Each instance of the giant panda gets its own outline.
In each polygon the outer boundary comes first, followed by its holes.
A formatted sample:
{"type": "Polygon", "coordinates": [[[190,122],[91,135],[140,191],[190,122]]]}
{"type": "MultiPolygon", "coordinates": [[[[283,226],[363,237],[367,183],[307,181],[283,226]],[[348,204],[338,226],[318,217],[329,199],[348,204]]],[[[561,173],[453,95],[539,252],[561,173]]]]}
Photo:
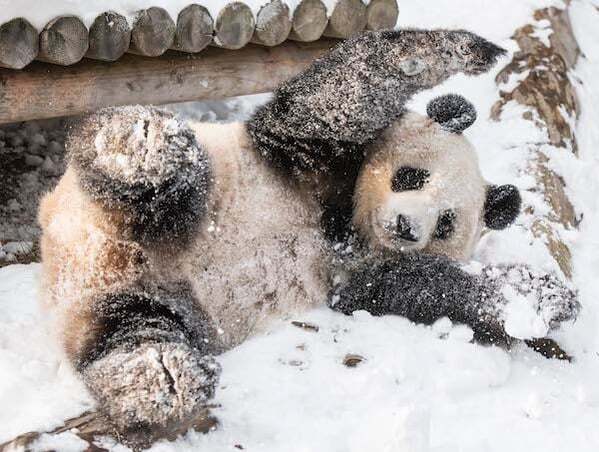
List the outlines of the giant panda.
{"type": "MultiPolygon", "coordinates": [[[[481,177],[474,150],[461,133],[475,119],[475,111],[462,97],[442,97],[430,104],[428,117],[405,111],[405,103],[414,93],[435,86],[455,73],[478,74],[490,69],[503,50],[468,31],[407,31],[369,32],[343,42],[301,74],[279,86],[270,102],[259,108],[248,122],[233,124],[182,123],[167,112],[149,107],[110,108],[85,118],[69,133],[69,166],[56,188],[41,201],[40,214],[44,301],[54,315],[56,327],[67,355],[117,429],[123,434],[157,436],[185,429],[213,395],[220,370],[214,356],[265,330],[275,319],[283,319],[327,301],[333,308],[345,313],[364,308],[376,314],[401,314],[415,321],[430,322],[444,316],[470,325],[482,337],[505,337],[498,309],[503,297],[492,277],[473,276],[462,270],[455,262],[468,259],[483,227],[502,229],[518,215],[520,197],[514,186],[491,186],[481,177]],[[339,253],[339,243],[352,244],[354,253],[339,253]]],[[[550,320],[555,324],[574,316],[574,302],[566,288],[554,281],[556,298],[571,302],[553,303],[550,320]]]]}

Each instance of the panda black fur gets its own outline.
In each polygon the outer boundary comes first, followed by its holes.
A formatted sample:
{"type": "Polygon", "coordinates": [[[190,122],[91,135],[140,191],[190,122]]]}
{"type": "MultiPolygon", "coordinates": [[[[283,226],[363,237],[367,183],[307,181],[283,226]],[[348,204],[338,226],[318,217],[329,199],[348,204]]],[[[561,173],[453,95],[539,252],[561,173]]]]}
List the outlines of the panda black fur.
{"type": "MultiPolygon", "coordinates": [[[[346,313],[367,308],[377,314],[398,314],[426,323],[443,316],[471,325],[478,332],[500,338],[502,334],[499,286],[460,270],[452,259],[427,255],[403,256],[410,243],[418,243],[414,248],[460,259],[467,258],[485,221],[500,229],[513,221],[519,210],[519,196],[513,187],[489,188],[468,156],[477,198],[471,204],[472,224],[460,230],[460,212],[439,191],[433,226],[417,226],[414,214],[400,223],[398,212],[393,229],[400,239],[385,241],[359,213],[382,201],[370,196],[368,169],[379,158],[394,171],[376,180],[380,190],[393,191],[396,162],[406,156],[393,152],[406,130],[418,137],[427,129],[430,137],[467,146],[459,133],[473,120],[469,105],[461,100],[437,101],[433,117],[444,118],[443,124],[404,111],[405,100],[420,90],[433,87],[457,72],[474,74],[486,71],[503,50],[466,31],[371,32],[347,41],[276,91],[273,100],[260,109],[247,124],[181,124],[168,114],[151,108],[129,107],[106,110],[86,119],[72,131],[68,146],[71,158],[68,169],[55,190],[43,199],[41,210],[44,299],[52,309],[67,353],[120,432],[162,432],[188,423],[213,394],[220,368],[212,357],[266,328],[272,320],[289,317],[329,298],[332,307],[346,313]],[[340,260],[329,237],[349,239],[355,226],[361,251],[350,259],[340,260]],[[455,298],[436,304],[450,283],[455,298]],[[377,293],[385,299],[375,310],[370,302],[377,293]],[[363,281],[371,281],[376,294],[364,290],[363,281]],[[441,244],[452,237],[457,238],[451,250],[441,244]],[[341,266],[342,279],[333,282],[336,272],[341,266]]],[[[444,173],[430,167],[424,172],[404,171],[396,186],[420,185],[444,173]]],[[[576,312],[574,300],[558,309],[552,304],[551,318],[558,322],[572,317],[576,312]]],[[[556,283],[556,298],[572,300],[574,295],[556,283]]]]}

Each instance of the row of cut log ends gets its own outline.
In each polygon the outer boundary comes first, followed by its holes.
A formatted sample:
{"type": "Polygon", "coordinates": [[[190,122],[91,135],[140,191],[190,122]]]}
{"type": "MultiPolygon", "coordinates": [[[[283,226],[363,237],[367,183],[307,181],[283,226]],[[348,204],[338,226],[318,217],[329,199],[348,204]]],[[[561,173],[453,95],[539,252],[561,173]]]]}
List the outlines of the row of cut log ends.
{"type": "Polygon", "coordinates": [[[210,44],[230,49],[240,49],[250,42],[268,46],[275,46],[288,39],[306,42],[318,40],[322,36],[337,38],[346,38],[365,29],[376,30],[394,28],[398,15],[397,0],[371,0],[367,6],[360,0],[338,0],[329,15],[322,0],[301,0],[291,15],[285,0],[270,0],[255,15],[248,5],[238,1],[226,4],[214,21],[207,8],[198,4],[192,4],[181,10],[175,22],[163,8],[153,7],[139,11],[131,27],[124,16],[111,11],[100,14],[88,29],[77,16],[59,16],[50,21],[40,33],[24,18],[16,18],[0,25],[0,66],[13,69],[22,69],[35,59],[64,66],[75,64],[84,57],[105,61],[116,61],[126,52],[152,57],[159,56],[169,49],[190,53],[199,52],[210,44]]]}

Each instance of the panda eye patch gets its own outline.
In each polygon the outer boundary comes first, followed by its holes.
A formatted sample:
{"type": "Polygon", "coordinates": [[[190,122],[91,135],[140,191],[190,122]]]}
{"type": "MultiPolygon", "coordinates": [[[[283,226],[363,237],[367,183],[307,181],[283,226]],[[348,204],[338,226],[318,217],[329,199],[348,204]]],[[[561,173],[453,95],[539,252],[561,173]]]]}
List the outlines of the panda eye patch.
{"type": "Polygon", "coordinates": [[[434,238],[442,240],[449,238],[452,233],[454,232],[455,226],[454,224],[457,217],[456,213],[452,210],[446,210],[439,216],[434,234],[434,238]]]}
{"type": "Polygon", "coordinates": [[[398,192],[412,190],[421,190],[428,180],[430,176],[430,172],[427,170],[419,168],[408,167],[406,166],[398,169],[393,178],[391,184],[391,188],[393,192],[398,192]]]}

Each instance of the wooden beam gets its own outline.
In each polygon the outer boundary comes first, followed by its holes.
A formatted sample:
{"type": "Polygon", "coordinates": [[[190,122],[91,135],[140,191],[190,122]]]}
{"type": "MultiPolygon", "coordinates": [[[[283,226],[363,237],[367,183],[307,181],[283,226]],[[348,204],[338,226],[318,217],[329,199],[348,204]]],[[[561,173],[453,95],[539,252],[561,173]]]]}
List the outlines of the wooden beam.
{"type": "Polygon", "coordinates": [[[327,12],[325,5],[321,0],[301,0],[293,12],[292,23],[292,29],[290,33],[289,38],[296,41],[309,42],[318,40],[322,35],[328,23],[327,12]]]}
{"type": "Polygon", "coordinates": [[[312,43],[287,42],[278,47],[267,47],[250,44],[242,50],[234,51],[211,47],[199,54],[192,55],[170,52],[160,57],[152,58],[126,54],[119,61],[111,63],[91,60],[85,60],[75,65],[67,67],[50,66],[40,62],[34,62],[26,70],[20,71],[0,68],[0,123],[5,123],[78,114],[96,110],[103,107],[132,104],[159,104],[197,100],[217,99],[272,91],[277,85],[302,71],[316,58],[320,56],[336,43],[332,40],[323,40],[312,43]]]}
{"type": "Polygon", "coordinates": [[[211,43],[214,27],[213,20],[208,10],[204,7],[196,4],[192,4],[181,10],[178,16],[174,43],[172,49],[184,52],[192,53],[196,53],[201,51],[211,43]]]}
{"type": "Polygon", "coordinates": [[[241,2],[236,1],[228,4],[220,11],[216,19],[215,28],[214,44],[221,47],[229,49],[240,49],[250,42],[254,32],[255,24],[255,20],[252,11],[248,6],[241,2]]]}
{"type": "Polygon", "coordinates": [[[366,9],[366,29],[371,30],[381,30],[394,28],[397,22],[399,12],[397,2],[396,0],[371,0],[366,9]]]}
{"type": "Polygon", "coordinates": [[[131,35],[131,29],[125,17],[114,12],[106,12],[99,15],[94,21],[89,30],[89,47],[85,57],[105,61],[115,61],[121,57],[128,49],[130,45],[131,35]]]}
{"type": "Polygon", "coordinates": [[[366,7],[361,0],[337,0],[330,16],[328,24],[324,32],[325,36],[337,38],[347,38],[363,30],[366,25],[366,7]]]}
{"type": "Polygon", "coordinates": [[[289,35],[292,25],[290,17],[289,7],[280,0],[271,0],[270,2],[261,7],[257,15],[256,22],[256,26],[252,40],[252,42],[268,46],[273,46],[278,45],[285,41],[289,35]]]}
{"type": "Polygon", "coordinates": [[[28,21],[22,18],[17,18],[0,25],[0,66],[15,69],[22,69],[35,59],[38,53],[38,32],[28,21]]]}
{"type": "Polygon", "coordinates": [[[165,9],[157,7],[151,7],[139,12],[132,29],[131,36],[131,42],[129,52],[140,55],[156,57],[161,55],[172,46],[175,36],[176,26],[165,9]]]}
{"type": "Polygon", "coordinates": [[[74,64],[81,60],[87,51],[89,45],[87,29],[80,19],[74,16],[62,16],[54,19],[47,24],[40,35],[38,60],[59,65],[66,66],[74,64]]]}

